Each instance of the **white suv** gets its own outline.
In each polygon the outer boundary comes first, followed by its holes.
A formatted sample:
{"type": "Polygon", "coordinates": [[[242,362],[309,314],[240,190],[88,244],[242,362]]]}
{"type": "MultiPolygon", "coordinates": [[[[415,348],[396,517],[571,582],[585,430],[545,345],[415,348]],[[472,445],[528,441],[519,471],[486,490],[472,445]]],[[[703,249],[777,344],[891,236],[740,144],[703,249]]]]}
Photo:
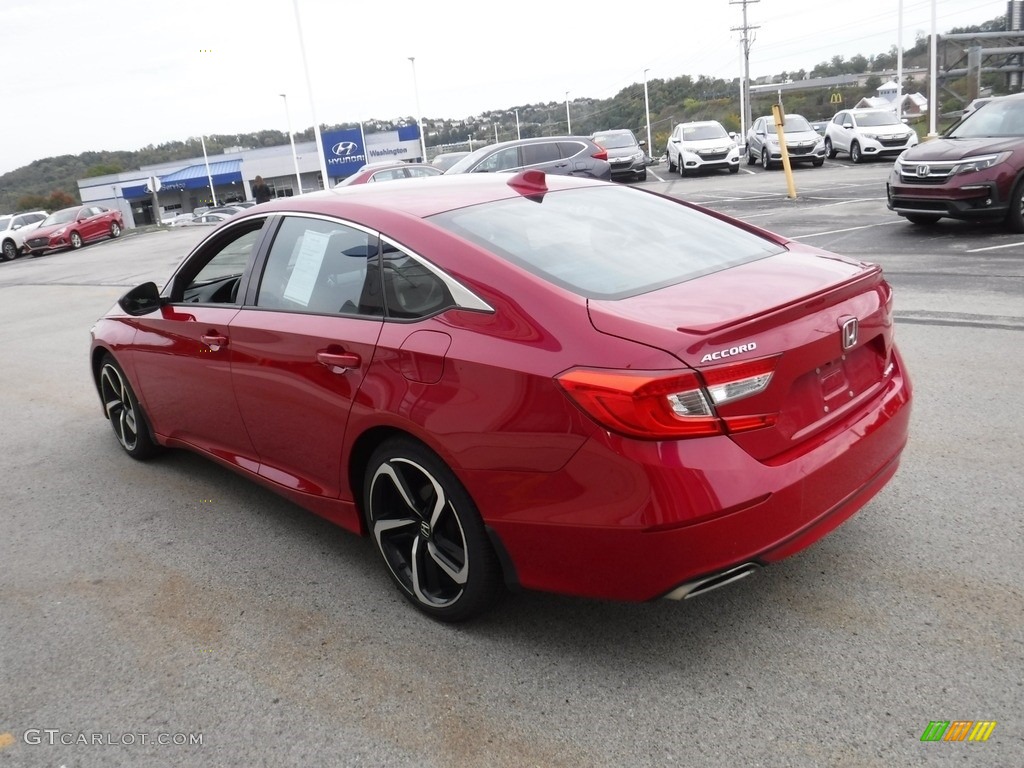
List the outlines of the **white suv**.
{"type": "Polygon", "coordinates": [[[38,226],[48,215],[44,210],[24,213],[4,215],[0,216],[0,257],[7,262],[17,257],[22,250],[26,235],[38,226]]]}
{"type": "Polygon", "coordinates": [[[739,169],[740,152],[734,135],[729,134],[718,121],[702,121],[682,123],[676,126],[668,140],[667,153],[670,172],[678,171],[682,176],[705,169],[712,170],[727,170],[731,173],[737,173],[739,169]]]}
{"type": "Polygon", "coordinates": [[[853,163],[859,163],[870,157],[896,157],[905,150],[917,145],[919,140],[916,132],[897,118],[894,112],[886,109],[852,109],[839,112],[826,126],[824,143],[827,157],[833,160],[839,151],[848,154],[853,163]]]}

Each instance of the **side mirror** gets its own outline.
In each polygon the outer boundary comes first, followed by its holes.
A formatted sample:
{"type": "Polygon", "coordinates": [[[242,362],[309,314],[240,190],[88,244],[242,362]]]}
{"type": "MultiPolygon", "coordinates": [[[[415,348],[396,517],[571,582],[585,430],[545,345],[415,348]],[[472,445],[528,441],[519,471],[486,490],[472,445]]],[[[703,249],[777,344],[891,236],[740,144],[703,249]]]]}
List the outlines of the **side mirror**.
{"type": "Polygon", "coordinates": [[[853,123],[851,122],[845,122],[843,125],[844,129],[851,130],[854,128],[853,123]]]}
{"type": "Polygon", "coordinates": [[[733,141],[737,140],[738,136],[739,135],[735,132],[729,132],[729,136],[733,141]]]}
{"type": "Polygon", "coordinates": [[[160,308],[164,303],[159,293],[159,289],[154,282],[146,282],[126,292],[117,302],[123,311],[132,316],[141,316],[152,312],[160,308]]]}
{"type": "Polygon", "coordinates": [[[638,146],[642,147],[646,146],[646,140],[641,139],[638,143],[638,146]]]}

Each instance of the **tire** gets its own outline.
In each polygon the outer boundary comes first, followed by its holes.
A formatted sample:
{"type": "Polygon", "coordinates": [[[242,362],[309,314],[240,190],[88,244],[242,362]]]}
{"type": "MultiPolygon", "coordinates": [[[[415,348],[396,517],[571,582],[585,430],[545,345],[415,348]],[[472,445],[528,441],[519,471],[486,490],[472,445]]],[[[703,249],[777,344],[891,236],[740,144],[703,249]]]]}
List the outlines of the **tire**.
{"type": "Polygon", "coordinates": [[[747,164],[751,166],[755,165],[757,161],[753,154],[748,146],[746,154],[747,164]]]}
{"type": "Polygon", "coordinates": [[[824,141],[825,151],[826,149],[826,155],[828,159],[833,159],[837,156],[837,152],[833,146],[832,142],[830,138],[826,137],[824,141]]]}
{"type": "Polygon", "coordinates": [[[13,240],[8,239],[3,241],[2,248],[0,251],[0,256],[5,261],[10,261],[15,259],[18,254],[18,250],[13,240]]]}
{"type": "Polygon", "coordinates": [[[102,361],[98,381],[100,397],[116,438],[124,451],[134,459],[143,460],[150,458],[160,452],[161,448],[152,438],[147,420],[122,370],[110,354],[106,354],[102,361]]]}
{"type": "Polygon", "coordinates": [[[83,242],[81,236],[77,231],[73,231],[69,236],[69,241],[71,245],[72,249],[76,250],[82,248],[83,242]]]}
{"type": "Polygon", "coordinates": [[[394,438],[383,443],[375,450],[368,463],[363,489],[363,506],[368,531],[392,578],[405,598],[430,617],[447,622],[465,621],[493,607],[504,593],[501,568],[476,507],[468,493],[453,473],[438,456],[421,444],[407,438],[394,438]]]}
{"type": "Polygon", "coordinates": [[[676,171],[677,169],[676,165],[673,162],[670,155],[671,154],[667,155],[668,161],[668,169],[670,173],[676,171]]]}
{"type": "Polygon", "coordinates": [[[733,165],[729,167],[729,172],[730,174],[734,174],[738,173],[739,169],[739,165],[733,165]]]}
{"type": "Polygon", "coordinates": [[[824,158],[820,158],[822,159],[816,159],[812,161],[812,166],[815,167],[822,167],[824,163],[824,158]]]}
{"type": "Polygon", "coordinates": [[[920,226],[926,226],[933,225],[940,220],[941,216],[937,215],[923,214],[906,214],[905,217],[910,223],[920,226]]]}
{"type": "Polygon", "coordinates": [[[1006,223],[1010,230],[1017,233],[1024,233],[1024,177],[1021,177],[1015,186],[1010,198],[1010,207],[1006,219],[1006,223]]]}
{"type": "Polygon", "coordinates": [[[767,171],[771,169],[771,164],[769,154],[766,148],[762,150],[761,157],[761,165],[763,169],[767,171]]]}
{"type": "Polygon", "coordinates": [[[122,230],[120,225],[116,222],[112,222],[110,225],[110,237],[114,239],[120,237],[122,230]]]}
{"type": "Polygon", "coordinates": [[[638,177],[638,181],[643,182],[647,180],[647,173],[646,169],[640,173],[638,177]]]}
{"type": "Polygon", "coordinates": [[[862,163],[864,159],[858,142],[855,141],[850,144],[850,158],[852,163],[857,164],[862,163]]]}

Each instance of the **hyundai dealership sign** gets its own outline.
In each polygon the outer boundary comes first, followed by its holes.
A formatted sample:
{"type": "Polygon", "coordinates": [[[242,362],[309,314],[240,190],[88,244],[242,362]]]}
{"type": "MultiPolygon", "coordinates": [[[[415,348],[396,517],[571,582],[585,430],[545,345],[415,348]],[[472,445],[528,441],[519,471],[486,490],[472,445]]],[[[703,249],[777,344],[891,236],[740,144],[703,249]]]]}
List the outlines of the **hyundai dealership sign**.
{"type": "Polygon", "coordinates": [[[333,178],[345,177],[353,174],[369,162],[415,160],[420,157],[419,127],[414,125],[400,128],[396,131],[381,132],[366,135],[364,144],[364,137],[360,129],[348,129],[321,134],[328,175],[333,178]]]}

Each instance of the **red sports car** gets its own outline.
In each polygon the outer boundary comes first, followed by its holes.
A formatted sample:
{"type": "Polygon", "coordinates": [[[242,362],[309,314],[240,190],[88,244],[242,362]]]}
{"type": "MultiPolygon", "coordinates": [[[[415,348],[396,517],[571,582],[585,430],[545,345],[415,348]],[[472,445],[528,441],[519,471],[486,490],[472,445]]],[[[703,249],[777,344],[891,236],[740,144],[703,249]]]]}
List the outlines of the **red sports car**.
{"type": "Polygon", "coordinates": [[[402,593],[421,611],[441,620],[463,620],[492,605],[508,585],[585,596],[636,601],[699,594],[800,550],[828,533],[869,501],[894,474],[907,437],[912,388],[893,340],[892,293],[879,267],[814,249],[715,213],[640,189],[529,171],[515,175],[481,174],[349,187],[274,201],[223,223],[189,254],[161,291],[151,282],[129,291],[92,330],[91,367],[104,412],[125,452],[142,460],[167,445],[195,450],[350,530],[369,535],[402,593]]]}
{"type": "Polygon", "coordinates": [[[87,242],[107,238],[116,238],[120,236],[124,226],[121,213],[101,206],[87,205],[62,209],[50,214],[32,233],[25,241],[25,252],[36,256],[48,251],[70,248],[77,249],[87,242]]]}

